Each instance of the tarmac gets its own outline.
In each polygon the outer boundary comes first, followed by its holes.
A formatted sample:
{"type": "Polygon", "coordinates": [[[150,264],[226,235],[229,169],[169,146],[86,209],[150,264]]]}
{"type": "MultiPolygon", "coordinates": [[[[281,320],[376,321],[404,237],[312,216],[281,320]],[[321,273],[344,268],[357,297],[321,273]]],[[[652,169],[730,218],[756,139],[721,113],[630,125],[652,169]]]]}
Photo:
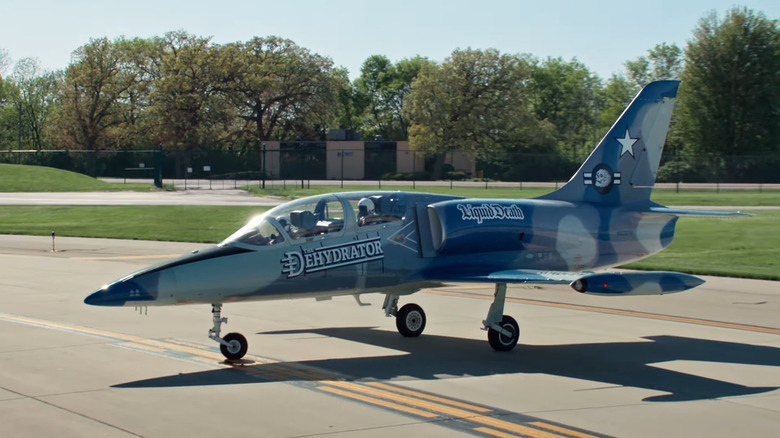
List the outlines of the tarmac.
{"type": "Polygon", "coordinates": [[[400,301],[421,304],[428,316],[426,331],[420,338],[403,339],[381,309],[382,295],[365,295],[360,298],[371,306],[360,306],[350,297],[323,301],[307,300],[225,304],[222,314],[230,319],[224,330],[244,333],[251,347],[244,364],[226,364],[207,334],[211,324],[210,306],[194,305],[142,309],[89,307],[82,299],[102,285],[142,267],[204,246],[196,244],[95,239],[58,238],[55,253],[48,237],[0,236],[0,423],[3,436],[112,437],[227,436],[280,437],[517,436],[582,438],[596,436],[643,437],[775,437],[780,427],[780,288],[777,282],[707,277],[707,283],[693,290],[673,295],[606,298],[579,294],[565,286],[510,286],[505,312],[520,322],[520,344],[509,353],[493,352],[480,328],[494,291],[487,285],[456,284],[420,292],[400,301]]]}

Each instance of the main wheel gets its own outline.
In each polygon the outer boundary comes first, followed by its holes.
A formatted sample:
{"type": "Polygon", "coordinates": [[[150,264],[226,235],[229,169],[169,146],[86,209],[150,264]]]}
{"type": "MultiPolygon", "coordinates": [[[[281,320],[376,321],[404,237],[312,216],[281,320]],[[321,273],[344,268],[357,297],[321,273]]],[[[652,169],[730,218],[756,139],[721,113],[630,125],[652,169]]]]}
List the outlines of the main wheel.
{"type": "Polygon", "coordinates": [[[493,329],[488,329],[488,340],[491,347],[497,351],[511,351],[516,345],[519,338],[519,327],[516,321],[511,317],[507,315],[503,315],[501,323],[499,324],[505,333],[500,332],[493,329]]]}
{"type": "Polygon", "coordinates": [[[239,333],[228,333],[223,339],[227,344],[227,345],[220,343],[220,350],[225,357],[230,360],[239,360],[248,352],[248,343],[245,337],[239,333]]]}
{"type": "Polygon", "coordinates": [[[396,316],[396,325],[399,333],[405,337],[417,337],[423,332],[426,322],[426,317],[424,312],[420,306],[412,303],[403,306],[398,312],[396,316]]]}

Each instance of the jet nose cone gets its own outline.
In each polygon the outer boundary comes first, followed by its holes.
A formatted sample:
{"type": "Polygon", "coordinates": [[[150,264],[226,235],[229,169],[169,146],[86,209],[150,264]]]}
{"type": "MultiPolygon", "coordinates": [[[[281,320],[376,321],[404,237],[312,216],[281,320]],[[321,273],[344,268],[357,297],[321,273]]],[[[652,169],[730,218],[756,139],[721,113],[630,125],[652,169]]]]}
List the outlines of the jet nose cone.
{"type": "Polygon", "coordinates": [[[97,306],[122,306],[126,301],[126,297],[122,298],[118,296],[120,294],[112,293],[110,286],[104,286],[103,288],[91,294],[84,299],[85,304],[97,306]]]}
{"type": "Polygon", "coordinates": [[[85,298],[84,303],[89,305],[106,306],[143,305],[143,302],[155,301],[156,296],[152,294],[151,287],[145,283],[157,279],[155,274],[151,280],[145,276],[137,278],[132,277],[118,281],[103,287],[85,298]]]}

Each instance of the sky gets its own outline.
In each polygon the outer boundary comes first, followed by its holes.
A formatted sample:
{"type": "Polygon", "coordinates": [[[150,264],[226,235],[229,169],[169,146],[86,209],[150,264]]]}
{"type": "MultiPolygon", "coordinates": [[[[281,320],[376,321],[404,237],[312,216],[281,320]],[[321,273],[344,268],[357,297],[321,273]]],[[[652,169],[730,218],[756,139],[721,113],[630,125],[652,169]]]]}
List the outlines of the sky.
{"type": "Polygon", "coordinates": [[[774,0],[674,0],[637,1],[625,0],[583,1],[545,0],[395,0],[382,2],[369,0],[235,0],[231,1],[179,0],[0,0],[0,48],[11,58],[12,64],[0,73],[4,76],[12,73],[13,63],[23,58],[37,58],[45,70],[64,69],[70,64],[71,52],[95,38],[142,37],[160,36],[169,31],[182,30],[198,36],[211,37],[213,42],[222,44],[273,35],[289,39],[312,52],[331,58],[335,66],[346,67],[352,79],[359,77],[362,63],[371,55],[384,55],[394,62],[419,55],[441,63],[456,49],[497,49],[503,53],[516,54],[529,53],[540,59],[561,57],[566,60],[576,59],[604,79],[624,72],[623,63],[641,56],[658,43],[676,44],[684,48],[701,18],[713,10],[721,17],[734,6],[745,6],[772,19],[780,19],[780,1],[774,0]]]}

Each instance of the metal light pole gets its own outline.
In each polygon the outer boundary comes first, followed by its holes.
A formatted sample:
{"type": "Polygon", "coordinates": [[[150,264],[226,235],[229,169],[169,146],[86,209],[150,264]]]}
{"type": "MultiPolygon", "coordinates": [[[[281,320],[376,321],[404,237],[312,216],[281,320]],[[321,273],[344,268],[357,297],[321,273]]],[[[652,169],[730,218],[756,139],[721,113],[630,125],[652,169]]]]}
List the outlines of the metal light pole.
{"type": "Polygon", "coordinates": [[[22,102],[18,102],[18,144],[17,148],[18,152],[18,164],[21,164],[21,160],[22,138],[23,131],[22,118],[22,113],[23,109],[22,102]]]}

